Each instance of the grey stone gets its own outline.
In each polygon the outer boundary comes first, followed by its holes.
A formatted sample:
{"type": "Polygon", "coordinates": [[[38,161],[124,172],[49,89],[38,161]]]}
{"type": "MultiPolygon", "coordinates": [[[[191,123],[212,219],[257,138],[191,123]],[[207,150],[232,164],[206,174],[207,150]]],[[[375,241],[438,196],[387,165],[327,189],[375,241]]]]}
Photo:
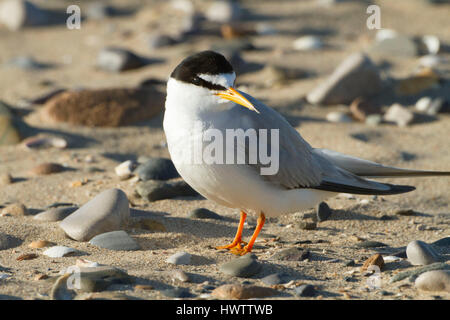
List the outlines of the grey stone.
{"type": "Polygon", "coordinates": [[[52,66],[49,64],[43,63],[38,61],[34,58],[30,56],[17,56],[6,62],[6,65],[16,67],[25,70],[29,70],[31,71],[50,68],[52,66]]]}
{"type": "Polygon", "coordinates": [[[304,284],[294,288],[295,294],[296,295],[302,297],[313,297],[316,295],[316,291],[313,285],[308,284],[304,284]]]}
{"type": "Polygon", "coordinates": [[[329,206],[325,202],[321,202],[317,207],[316,209],[317,219],[320,222],[328,220],[332,213],[332,211],[329,206]]]}
{"type": "Polygon", "coordinates": [[[75,254],[77,252],[75,249],[64,246],[54,246],[44,251],[43,254],[47,256],[52,258],[56,258],[63,257],[75,254]]]}
{"type": "Polygon", "coordinates": [[[177,288],[173,288],[162,290],[161,293],[163,294],[167,297],[174,298],[188,298],[193,296],[190,292],[188,288],[187,288],[175,287],[177,288]]]}
{"type": "Polygon", "coordinates": [[[367,56],[361,53],[357,53],[350,56],[340,64],[328,78],[307,95],[308,102],[315,104],[322,104],[326,105],[333,104],[349,104],[355,99],[359,97],[369,97],[378,93],[382,90],[383,83],[380,77],[378,69],[367,56]]]}
{"type": "Polygon", "coordinates": [[[241,8],[238,2],[234,1],[222,0],[224,1],[214,1],[209,7],[204,16],[209,20],[213,22],[226,23],[239,20],[243,13],[241,8]]]}
{"type": "Polygon", "coordinates": [[[183,270],[177,269],[175,270],[173,270],[171,274],[172,279],[177,280],[183,282],[190,282],[190,278],[188,274],[186,274],[183,270]]]}
{"type": "Polygon", "coordinates": [[[421,290],[430,291],[445,291],[450,293],[450,270],[436,270],[432,271],[429,271],[422,274],[415,280],[415,286],[421,290]]]}
{"type": "Polygon", "coordinates": [[[407,257],[409,262],[414,265],[428,265],[439,261],[440,259],[439,254],[430,246],[424,242],[418,240],[414,240],[407,245],[406,251],[407,257]]]}
{"type": "Polygon", "coordinates": [[[170,159],[162,158],[152,158],[140,165],[135,169],[134,173],[138,175],[140,179],[144,181],[151,180],[168,180],[173,178],[180,177],[173,163],[170,159]]]}
{"type": "Polygon", "coordinates": [[[291,247],[293,248],[284,249],[275,253],[275,254],[271,256],[270,260],[292,261],[302,261],[310,257],[310,252],[309,250],[295,247],[291,247]]]}
{"type": "Polygon", "coordinates": [[[289,281],[287,275],[278,273],[273,273],[275,274],[271,274],[261,279],[262,282],[267,285],[274,285],[286,283],[289,281]]]}
{"type": "Polygon", "coordinates": [[[166,262],[177,265],[186,265],[190,264],[191,260],[191,254],[190,254],[186,252],[178,252],[174,254],[167,258],[166,262]]]}
{"type": "Polygon", "coordinates": [[[114,231],[100,234],[92,238],[89,242],[90,244],[95,246],[112,250],[121,251],[132,251],[141,249],[138,243],[133,239],[124,231],[120,230],[121,231],[114,231]]]}
{"type": "Polygon", "coordinates": [[[119,72],[139,68],[147,64],[145,60],[134,53],[128,50],[122,48],[114,47],[108,47],[101,50],[98,55],[97,60],[97,66],[101,69],[105,71],[114,72],[119,72]]]}
{"type": "Polygon", "coordinates": [[[395,35],[395,36],[383,39],[375,42],[369,50],[369,54],[379,55],[387,57],[394,57],[399,56],[408,57],[412,57],[416,56],[418,52],[418,48],[415,42],[411,38],[401,35],[395,35]]]}
{"type": "Polygon", "coordinates": [[[198,208],[191,211],[188,216],[189,218],[200,219],[215,219],[219,220],[223,218],[222,217],[216,213],[205,208],[198,208]]]}
{"type": "Polygon", "coordinates": [[[147,42],[150,49],[155,49],[176,44],[177,41],[171,37],[167,35],[157,34],[156,33],[149,36],[148,35],[147,42]]]}
{"type": "Polygon", "coordinates": [[[73,275],[69,274],[66,274],[59,277],[54,284],[51,290],[50,296],[52,300],[72,300],[75,296],[76,294],[74,290],[69,289],[67,285],[73,275]]]}
{"type": "Polygon", "coordinates": [[[4,250],[13,248],[18,246],[23,242],[20,239],[10,235],[0,232],[0,250],[4,250]]]}
{"type": "Polygon", "coordinates": [[[220,271],[225,274],[238,277],[250,277],[260,272],[261,268],[262,268],[261,264],[257,261],[256,256],[248,254],[241,257],[232,260],[226,263],[222,264],[219,268],[220,271]]]}
{"type": "Polygon", "coordinates": [[[41,221],[47,221],[49,222],[60,221],[64,219],[77,210],[78,210],[78,207],[55,207],[57,208],[52,208],[43,212],[40,213],[34,216],[33,219],[41,221]]]}
{"type": "Polygon", "coordinates": [[[184,181],[172,181],[166,182],[151,180],[139,183],[136,188],[136,192],[143,198],[149,201],[155,201],[165,199],[169,199],[182,196],[196,196],[199,194],[194,190],[184,181]]]}
{"type": "Polygon", "coordinates": [[[410,124],[414,119],[414,113],[413,113],[406,108],[399,104],[395,103],[390,107],[388,109],[384,115],[384,120],[389,122],[393,122],[397,124],[398,126],[403,127],[404,127],[410,124]]]}
{"type": "Polygon", "coordinates": [[[122,190],[116,189],[109,189],[101,193],[81,207],[58,224],[70,238],[80,241],[87,241],[91,239],[95,236],[102,233],[123,229],[128,224],[130,213],[128,198],[122,190]]]}
{"type": "Polygon", "coordinates": [[[328,113],[326,116],[327,121],[334,123],[349,123],[353,122],[352,118],[346,113],[338,111],[335,111],[328,113]]]}

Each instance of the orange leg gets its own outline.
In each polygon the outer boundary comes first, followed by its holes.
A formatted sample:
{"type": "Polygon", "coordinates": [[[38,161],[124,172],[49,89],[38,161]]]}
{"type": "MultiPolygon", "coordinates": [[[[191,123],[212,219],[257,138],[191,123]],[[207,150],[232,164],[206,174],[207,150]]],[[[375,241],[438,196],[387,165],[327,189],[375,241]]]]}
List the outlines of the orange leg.
{"type": "Polygon", "coordinates": [[[241,246],[231,248],[230,250],[233,254],[240,255],[244,255],[251,251],[255,241],[264,225],[265,221],[265,215],[261,212],[260,215],[257,220],[257,225],[253,234],[249,242],[245,247],[241,248],[241,246]]]}
{"type": "Polygon", "coordinates": [[[241,249],[242,249],[241,243],[246,244],[246,243],[242,241],[242,234],[244,226],[244,224],[247,214],[243,211],[241,211],[239,226],[236,233],[235,237],[232,243],[228,245],[216,247],[216,249],[229,249],[231,250],[236,248],[241,249]]]}

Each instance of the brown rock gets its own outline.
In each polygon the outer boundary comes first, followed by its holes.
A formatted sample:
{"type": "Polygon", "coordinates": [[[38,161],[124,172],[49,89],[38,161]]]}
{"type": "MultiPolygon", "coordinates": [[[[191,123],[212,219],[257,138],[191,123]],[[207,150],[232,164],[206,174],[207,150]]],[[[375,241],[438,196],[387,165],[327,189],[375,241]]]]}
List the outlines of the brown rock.
{"type": "Polygon", "coordinates": [[[361,272],[363,272],[367,270],[371,265],[375,265],[377,266],[382,270],[384,266],[384,261],[383,257],[379,254],[375,254],[366,260],[361,268],[361,272]]]}
{"type": "Polygon", "coordinates": [[[365,122],[368,115],[375,114],[381,114],[381,109],[368,101],[361,98],[358,98],[354,100],[350,106],[350,110],[353,117],[355,119],[362,122],[365,122]]]}
{"type": "Polygon", "coordinates": [[[34,241],[29,244],[28,247],[33,248],[41,248],[46,247],[52,245],[52,243],[46,240],[36,240],[38,241],[34,241]]]}
{"type": "Polygon", "coordinates": [[[161,112],[164,106],[165,95],[158,91],[148,87],[131,89],[123,88],[99,89],[95,90],[93,89],[77,91],[69,91],[61,93],[48,101],[43,108],[43,117],[47,120],[58,122],[65,122],[76,125],[108,127],[115,127],[149,119],[161,112]]]}
{"type": "Polygon", "coordinates": [[[28,210],[27,209],[23,204],[17,203],[15,204],[13,204],[9,205],[2,210],[2,215],[19,216],[24,216],[28,214],[28,210]]]}
{"type": "Polygon", "coordinates": [[[222,37],[228,40],[247,36],[256,34],[255,33],[255,31],[241,26],[228,24],[223,24],[221,27],[221,31],[222,37]]]}
{"type": "Polygon", "coordinates": [[[43,280],[48,278],[48,275],[44,274],[39,274],[35,275],[33,279],[36,281],[43,280]]]}
{"type": "Polygon", "coordinates": [[[219,287],[213,290],[211,294],[214,297],[220,299],[239,299],[262,298],[276,295],[277,291],[271,288],[264,287],[258,286],[245,286],[238,284],[227,284],[219,287]]]}
{"type": "Polygon", "coordinates": [[[29,253],[25,253],[27,254],[23,254],[16,258],[17,261],[29,260],[37,258],[38,256],[37,254],[29,253]]]}
{"type": "Polygon", "coordinates": [[[34,175],[44,175],[61,172],[65,170],[66,169],[62,166],[56,163],[43,163],[31,169],[30,173],[34,175]]]}

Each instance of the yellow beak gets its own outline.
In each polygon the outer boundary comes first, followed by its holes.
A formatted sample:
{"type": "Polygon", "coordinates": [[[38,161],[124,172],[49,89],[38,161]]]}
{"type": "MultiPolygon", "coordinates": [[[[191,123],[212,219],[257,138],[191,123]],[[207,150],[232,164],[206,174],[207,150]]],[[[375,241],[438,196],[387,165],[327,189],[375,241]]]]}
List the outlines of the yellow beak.
{"type": "Polygon", "coordinates": [[[252,103],[251,103],[241,94],[236,90],[231,87],[226,90],[227,91],[222,91],[215,94],[217,95],[224,99],[232,101],[249,109],[258,113],[260,112],[254,107],[252,103]]]}

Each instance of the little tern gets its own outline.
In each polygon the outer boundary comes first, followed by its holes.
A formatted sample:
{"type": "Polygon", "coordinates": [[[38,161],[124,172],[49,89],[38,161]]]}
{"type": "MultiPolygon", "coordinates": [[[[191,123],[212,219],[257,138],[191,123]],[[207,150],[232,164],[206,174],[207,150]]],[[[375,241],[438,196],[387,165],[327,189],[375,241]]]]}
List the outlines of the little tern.
{"type": "MultiPolygon", "coordinates": [[[[251,251],[255,241],[264,224],[266,216],[270,217],[297,212],[311,208],[322,201],[339,193],[345,193],[369,195],[389,195],[405,193],[414,190],[414,186],[396,185],[377,182],[366,178],[402,177],[450,175],[450,172],[436,171],[412,170],[386,166],[333,151],[311,147],[291,125],[277,112],[249,95],[234,88],[236,75],[231,65],[221,54],[211,51],[203,51],[184,59],[174,70],[168,79],[164,120],[163,124],[171,159],[182,178],[193,188],[206,198],[225,206],[241,210],[240,223],[234,239],[230,245],[218,247],[218,249],[229,249],[233,254],[243,255],[251,251]],[[254,129],[256,133],[262,129],[278,131],[278,139],[276,147],[270,139],[266,141],[268,150],[277,151],[279,164],[278,169],[274,174],[262,175],[261,170],[266,164],[258,160],[256,163],[245,162],[223,163],[207,161],[193,161],[193,154],[209,140],[205,135],[211,129],[226,136],[227,130],[240,130],[254,129]],[[249,210],[259,214],[255,230],[249,242],[242,241],[242,233],[246,216],[249,210]]],[[[241,142],[223,147],[223,153],[242,151],[248,158],[256,150],[241,142]]]]}

